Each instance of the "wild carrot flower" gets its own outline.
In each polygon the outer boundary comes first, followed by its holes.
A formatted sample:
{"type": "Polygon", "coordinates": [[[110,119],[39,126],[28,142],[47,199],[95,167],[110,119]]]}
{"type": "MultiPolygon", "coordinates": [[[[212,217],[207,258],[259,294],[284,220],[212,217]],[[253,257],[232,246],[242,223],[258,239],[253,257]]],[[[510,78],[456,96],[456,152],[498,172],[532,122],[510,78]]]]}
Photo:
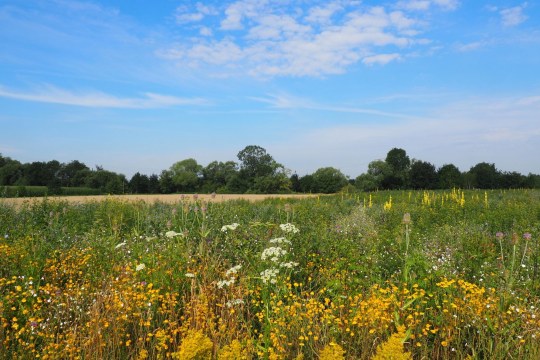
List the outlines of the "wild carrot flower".
{"type": "Polygon", "coordinates": [[[172,238],[176,236],[184,236],[182,235],[184,234],[173,231],[167,231],[165,234],[166,237],[168,238],[172,238]]]}
{"type": "Polygon", "coordinates": [[[262,281],[265,283],[271,282],[269,283],[274,284],[278,281],[277,280],[276,278],[279,273],[279,269],[275,268],[269,268],[271,269],[267,269],[260,273],[262,281]]]}
{"type": "Polygon", "coordinates": [[[244,300],[242,299],[236,299],[228,301],[227,301],[226,305],[229,309],[230,308],[237,305],[242,305],[244,304],[244,300]]]}
{"type": "Polygon", "coordinates": [[[295,225],[290,223],[285,223],[287,224],[280,224],[280,229],[285,232],[288,233],[292,233],[294,234],[299,232],[299,230],[295,225]]]}
{"type": "Polygon", "coordinates": [[[232,231],[236,230],[236,228],[240,225],[237,223],[232,223],[234,224],[226,225],[222,226],[221,231],[222,232],[227,232],[228,230],[232,230],[232,231]]]}
{"type": "Polygon", "coordinates": [[[269,240],[269,243],[274,244],[284,244],[282,243],[289,244],[290,246],[291,242],[290,241],[283,237],[277,237],[279,238],[274,238],[269,240]]]}
{"type": "Polygon", "coordinates": [[[225,275],[228,276],[233,275],[231,274],[236,274],[242,267],[243,266],[239,264],[239,265],[234,266],[228,270],[226,271],[225,275]]]}
{"type": "Polygon", "coordinates": [[[228,280],[221,280],[217,282],[217,287],[220,289],[226,286],[229,286],[235,283],[235,278],[233,277],[228,280]]]}
{"type": "Polygon", "coordinates": [[[270,247],[265,249],[264,249],[261,255],[261,259],[264,260],[269,259],[273,262],[277,262],[278,261],[280,257],[284,256],[288,253],[287,250],[283,249],[280,247],[270,247]]]}
{"type": "Polygon", "coordinates": [[[138,271],[140,271],[146,268],[145,264],[143,263],[141,263],[137,265],[135,270],[138,271]]]}

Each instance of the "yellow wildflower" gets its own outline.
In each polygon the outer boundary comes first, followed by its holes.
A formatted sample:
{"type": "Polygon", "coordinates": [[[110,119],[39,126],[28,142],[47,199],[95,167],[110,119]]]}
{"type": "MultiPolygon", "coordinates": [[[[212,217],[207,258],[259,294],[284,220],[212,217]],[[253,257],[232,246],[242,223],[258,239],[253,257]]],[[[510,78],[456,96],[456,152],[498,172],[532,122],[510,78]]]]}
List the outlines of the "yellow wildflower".
{"type": "Polygon", "coordinates": [[[322,349],[322,350],[319,355],[319,359],[322,360],[340,360],[345,359],[344,354],[346,353],[340,345],[333,342],[332,342],[328,344],[322,349]]]}
{"type": "Polygon", "coordinates": [[[405,338],[405,326],[399,326],[396,333],[392,334],[388,340],[378,346],[376,354],[371,360],[412,360],[412,355],[409,353],[404,351],[403,347],[403,343],[405,338]]]}
{"type": "Polygon", "coordinates": [[[179,348],[179,351],[172,354],[173,359],[186,360],[204,360],[212,358],[212,351],[213,345],[211,340],[205,335],[200,331],[190,330],[186,336],[183,340],[179,348]]]}
{"type": "Polygon", "coordinates": [[[233,340],[230,344],[223,347],[218,353],[218,360],[245,360],[249,359],[247,351],[238,340],[233,340]]]}

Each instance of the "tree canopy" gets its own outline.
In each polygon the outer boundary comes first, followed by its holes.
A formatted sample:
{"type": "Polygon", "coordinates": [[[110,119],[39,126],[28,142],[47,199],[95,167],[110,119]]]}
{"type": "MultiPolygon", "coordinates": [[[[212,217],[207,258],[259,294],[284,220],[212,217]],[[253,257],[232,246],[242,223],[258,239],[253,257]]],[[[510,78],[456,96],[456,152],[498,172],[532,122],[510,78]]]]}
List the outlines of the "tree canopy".
{"type": "Polygon", "coordinates": [[[193,193],[197,192],[208,193],[281,193],[294,192],[317,193],[335,193],[352,183],[359,191],[368,191],[392,189],[445,189],[458,187],[488,189],[499,188],[540,188],[540,175],[534,174],[523,175],[517,172],[500,172],[493,163],[481,162],[462,172],[453,164],[445,164],[437,170],[434,164],[422,160],[410,159],[405,150],[400,148],[392,148],[386,155],[385,160],[379,159],[370,162],[366,172],[351,180],[338,169],[330,166],[317,169],[315,172],[301,176],[296,173],[290,176],[290,171],[277,161],[262,147],[255,145],[249,145],[237,153],[238,161],[213,161],[204,167],[192,158],[177,161],[159,174],[144,175],[137,171],[128,182],[125,176],[96,165],[94,170],[76,159],[65,164],[53,159],[47,162],[37,161],[29,163],[22,163],[0,154],[0,186],[12,186],[24,188],[26,186],[46,186],[49,194],[61,193],[64,187],[85,187],[95,189],[102,193],[171,193],[180,192],[193,193]]]}

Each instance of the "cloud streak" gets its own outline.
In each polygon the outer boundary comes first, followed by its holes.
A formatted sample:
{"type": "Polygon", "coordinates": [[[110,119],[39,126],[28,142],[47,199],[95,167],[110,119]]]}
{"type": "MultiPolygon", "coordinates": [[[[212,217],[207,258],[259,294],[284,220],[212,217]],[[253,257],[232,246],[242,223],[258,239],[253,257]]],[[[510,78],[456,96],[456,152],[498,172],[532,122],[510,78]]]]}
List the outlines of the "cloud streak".
{"type": "Polygon", "coordinates": [[[58,104],[83,107],[103,108],[142,109],[159,108],[179,106],[195,106],[208,105],[208,101],[201,98],[184,98],[148,92],[137,98],[119,97],[100,92],[75,92],[48,85],[46,85],[35,90],[25,92],[9,89],[0,85],[0,97],[25,101],[58,104]]]}
{"type": "Polygon", "coordinates": [[[285,110],[287,109],[298,110],[313,110],[339,113],[362,114],[372,115],[389,118],[406,119],[417,119],[420,117],[403,114],[383,111],[367,108],[351,107],[339,105],[332,105],[315,102],[311,100],[294,96],[282,94],[270,94],[265,97],[251,97],[250,99],[271,105],[273,108],[285,110]]]}

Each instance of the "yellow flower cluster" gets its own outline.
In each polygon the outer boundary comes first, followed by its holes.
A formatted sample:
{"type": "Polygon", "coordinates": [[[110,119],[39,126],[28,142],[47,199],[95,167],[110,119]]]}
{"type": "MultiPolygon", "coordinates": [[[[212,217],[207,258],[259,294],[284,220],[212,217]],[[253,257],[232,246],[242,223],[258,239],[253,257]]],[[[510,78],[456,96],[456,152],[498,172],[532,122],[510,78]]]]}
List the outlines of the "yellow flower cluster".
{"type": "Polygon", "coordinates": [[[387,341],[381,344],[377,348],[376,354],[371,360],[412,360],[412,355],[408,352],[404,351],[404,347],[403,344],[406,339],[406,332],[404,326],[398,326],[397,331],[390,336],[387,341]]]}

